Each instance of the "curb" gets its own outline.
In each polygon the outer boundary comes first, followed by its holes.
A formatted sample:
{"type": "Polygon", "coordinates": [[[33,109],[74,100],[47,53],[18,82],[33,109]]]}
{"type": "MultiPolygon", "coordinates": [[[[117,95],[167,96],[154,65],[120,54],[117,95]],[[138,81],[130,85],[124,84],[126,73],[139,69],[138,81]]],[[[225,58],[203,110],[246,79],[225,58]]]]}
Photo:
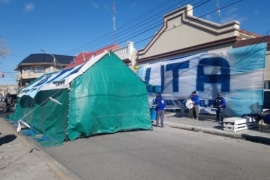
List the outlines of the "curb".
{"type": "Polygon", "coordinates": [[[207,128],[197,127],[186,125],[179,124],[167,122],[166,124],[170,125],[169,126],[169,127],[186,130],[198,132],[201,132],[215,135],[232,138],[236,139],[240,139],[254,142],[263,144],[270,145],[270,138],[266,137],[259,136],[255,136],[246,134],[237,134],[224,131],[224,132],[216,130],[214,130],[207,128]]]}

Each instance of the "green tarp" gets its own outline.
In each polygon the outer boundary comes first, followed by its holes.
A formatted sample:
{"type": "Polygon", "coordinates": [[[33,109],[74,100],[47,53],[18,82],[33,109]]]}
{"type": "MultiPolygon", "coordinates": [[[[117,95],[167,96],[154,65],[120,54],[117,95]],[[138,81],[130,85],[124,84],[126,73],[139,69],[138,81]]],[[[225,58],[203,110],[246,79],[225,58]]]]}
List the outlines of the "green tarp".
{"type": "Polygon", "coordinates": [[[40,91],[32,98],[26,95],[19,98],[13,118],[17,120],[21,119],[27,122],[37,131],[45,133],[48,140],[52,140],[55,144],[63,142],[66,136],[72,141],[81,136],[87,136],[106,133],[114,133],[120,131],[136,130],[141,129],[148,130],[152,130],[152,124],[150,118],[148,99],[145,85],[135,73],[123,63],[121,59],[113,53],[107,53],[82,73],[70,82],[70,88],[66,89],[56,89],[40,91]],[[61,105],[50,99],[51,98],[61,103],[61,105]]]}
{"type": "Polygon", "coordinates": [[[152,129],[149,112],[148,98],[145,85],[137,75],[132,71],[115,55],[108,55],[103,60],[99,61],[81,76],[77,78],[71,83],[69,121],[68,130],[69,138],[73,140],[78,137],[81,133],[88,135],[100,133],[112,133],[123,130],[140,129],[138,128],[147,129],[152,129]]]}

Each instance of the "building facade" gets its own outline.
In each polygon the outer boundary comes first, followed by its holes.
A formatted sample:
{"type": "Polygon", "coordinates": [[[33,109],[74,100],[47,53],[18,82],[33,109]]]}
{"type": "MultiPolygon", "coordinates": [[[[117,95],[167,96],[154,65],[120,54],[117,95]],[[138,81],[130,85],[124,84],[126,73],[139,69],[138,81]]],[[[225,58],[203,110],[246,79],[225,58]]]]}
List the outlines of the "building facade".
{"type": "Polygon", "coordinates": [[[144,49],[138,50],[136,62],[136,65],[138,65],[151,62],[155,62],[169,57],[186,55],[193,54],[206,51],[211,53],[229,49],[229,48],[233,48],[235,42],[242,40],[255,38],[261,36],[247,32],[240,29],[240,23],[236,21],[231,22],[224,24],[219,24],[209,21],[193,16],[193,8],[190,4],[186,6],[178,9],[165,15],[163,19],[163,25],[160,29],[144,49]]]}
{"type": "MultiPolygon", "coordinates": [[[[219,24],[193,16],[193,6],[188,5],[164,15],[163,20],[163,25],[146,46],[142,49],[137,51],[136,61],[135,66],[139,68],[140,66],[157,62],[161,62],[178,57],[184,57],[201,53],[215,54],[233,49],[234,48],[255,44],[262,42],[267,42],[268,44],[264,74],[265,92],[269,91],[270,81],[270,73],[269,44],[267,40],[270,37],[264,37],[244,30],[240,28],[240,24],[238,21],[234,21],[223,24],[219,24]]],[[[269,96],[265,93],[264,104],[264,108],[270,108],[269,96]]]]}
{"type": "Polygon", "coordinates": [[[32,54],[27,57],[20,62],[15,69],[18,73],[17,79],[18,83],[20,89],[24,87],[33,81],[41,76],[45,73],[48,73],[63,69],[74,60],[74,56],[59,55],[43,53],[44,54],[32,54]]]}

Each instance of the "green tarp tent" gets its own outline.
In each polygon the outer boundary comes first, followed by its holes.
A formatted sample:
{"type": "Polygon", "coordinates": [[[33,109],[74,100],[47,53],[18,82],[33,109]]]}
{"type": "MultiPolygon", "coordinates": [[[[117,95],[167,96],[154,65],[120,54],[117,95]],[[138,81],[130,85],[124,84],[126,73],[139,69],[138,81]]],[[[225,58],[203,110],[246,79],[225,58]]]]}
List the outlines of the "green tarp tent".
{"type": "Polygon", "coordinates": [[[22,90],[18,96],[20,97],[17,103],[15,111],[12,119],[17,121],[21,119],[29,124],[34,132],[38,131],[46,135],[46,143],[51,144],[57,144],[63,142],[67,136],[71,141],[81,136],[87,136],[106,133],[114,133],[119,131],[136,130],[141,129],[148,130],[152,130],[152,124],[150,118],[148,98],[145,84],[142,81],[131,69],[126,66],[118,56],[113,53],[104,53],[93,58],[84,64],[52,74],[46,74],[22,90]]]}

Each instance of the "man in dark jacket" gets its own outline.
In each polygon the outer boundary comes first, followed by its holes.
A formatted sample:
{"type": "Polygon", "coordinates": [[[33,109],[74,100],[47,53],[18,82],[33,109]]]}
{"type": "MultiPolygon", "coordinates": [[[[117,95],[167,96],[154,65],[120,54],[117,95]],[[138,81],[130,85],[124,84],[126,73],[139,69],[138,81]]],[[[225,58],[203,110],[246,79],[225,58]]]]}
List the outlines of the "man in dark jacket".
{"type": "Polygon", "coordinates": [[[6,108],[6,112],[10,112],[10,111],[12,104],[12,98],[10,94],[11,93],[7,93],[5,98],[6,108]]]}
{"type": "Polygon", "coordinates": [[[154,99],[154,104],[156,104],[157,115],[156,126],[157,128],[159,125],[159,121],[160,119],[161,127],[162,129],[164,126],[164,113],[166,105],[166,103],[164,99],[162,97],[160,93],[158,93],[155,100],[154,99]]]}
{"type": "Polygon", "coordinates": [[[190,117],[197,120],[199,119],[199,106],[200,100],[198,95],[197,95],[196,91],[193,91],[190,98],[192,100],[193,106],[190,110],[189,108],[189,117],[190,117]]]}
{"type": "Polygon", "coordinates": [[[216,113],[216,121],[220,122],[219,121],[223,122],[223,110],[226,106],[226,102],[224,98],[222,97],[221,93],[218,93],[218,97],[216,98],[214,103],[214,107],[217,108],[216,113]]]}

